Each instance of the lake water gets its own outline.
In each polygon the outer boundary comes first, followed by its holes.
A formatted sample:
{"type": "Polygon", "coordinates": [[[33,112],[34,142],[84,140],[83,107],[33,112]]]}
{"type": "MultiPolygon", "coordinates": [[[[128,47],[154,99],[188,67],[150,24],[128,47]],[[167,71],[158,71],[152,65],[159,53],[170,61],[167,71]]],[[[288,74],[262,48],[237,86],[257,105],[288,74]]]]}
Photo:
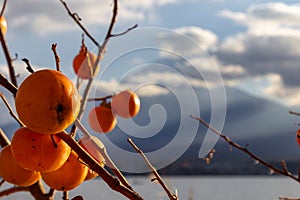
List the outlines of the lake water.
{"type": "MultiPolygon", "coordinates": [[[[277,176],[193,176],[184,176],[180,177],[163,177],[169,188],[177,189],[180,200],[260,200],[278,200],[279,197],[295,197],[300,198],[300,184],[288,178],[277,176]]],[[[100,179],[96,179],[81,185],[76,189],[70,193],[70,198],[80,194],[84,197],[85,200],[92,200],[96,199],[103,200],[123,200],[127,199],[113,191],[100,179]]],[[[168,200],[168,198],[159,185],[150,181],[149,177],[128,177],[129,181],[136,190],[143,196],[145,200],[168,200]]],[[[32,199],[24,193],[19,193],[0,199],[18,199],[23,200],[32,199]]],[[[61,193],[57,191],[56,196],[57,200],[61,199],[61,193]]]]}

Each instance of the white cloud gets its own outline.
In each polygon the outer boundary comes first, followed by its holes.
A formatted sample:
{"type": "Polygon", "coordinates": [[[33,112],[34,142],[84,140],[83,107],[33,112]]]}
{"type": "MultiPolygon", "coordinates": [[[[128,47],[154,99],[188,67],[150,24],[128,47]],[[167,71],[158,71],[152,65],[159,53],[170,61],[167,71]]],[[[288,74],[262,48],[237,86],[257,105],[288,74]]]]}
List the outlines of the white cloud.
{"type": "Polygon", "coordinates": [[[284,105],[293,106],[300,106],[300,100],[299,102],[300,95],[299,90],[300,92],[300,86],[296,87],[288,87],[283,83],[283,79],[282,78],[279,74],[274,73],[271,73],[263,75],[258,75],[254,77],[250,77],[246,79],[241,79],[235,82],[230,86],[236,87],[245,91],[253,95],[263,97],[275,101],[284,105]]]}
{"type": "Polygon", "coordinates": [[[281,2],[275,2],[273,3],[267,3],[255,4],[249,7],[245,13],[239,12],[233,12],[229,10],[224,10],[219,13],[222,16],[231,19],[237,23],[245,25],[249,29],[248,32],[258,35],[291,35],[291,34],[295,35],[299,35],[300,13],[300,4],[289,5],[281,2]]]}
{"type": "Polygon", "coordinates": [[[186,27],[181,27],[176,29],[172,32],[164,33],[160,34],[158,39],[162,49],[161,56],[168,57],[172,56],[174,54],[175,58],[178,55],[187,58],[199,55],[206,54],[207,49],[214,47],[216,44],[218,39],[215,33],[208,30],[203,29],[199,27],[191,26],[186,27]]]}
{"type": "Polygon", "coordinates": [[[246,31],[230,36],[220,43],[216,51],[217,57],[223,65],[237,65],[243,68],[248,79],[245,81],[238,77],[229,83],[232,85],[251,82],[251,84],[245,84],[243,90],[253,91],[257,94],[260,93],[271,98],[277,99],[282,102],[288,105],[300,105],[296,100],[298,98],[296,90],[300,88],[300,82],[298,75],[300,60],[300,4],[287,4],[278,2],[276,3],[267,3],[255,4],[249,7],[244,13],[225,10],[219,14],[247,27],[246,31]]]}
{"type": "MultiPolygon", "coordinates": [[[[44,35],[48,33],[59,32],[74,30],[76,26],[62,4],[58,1],[23,0],[22,2],[13,1],[9,3],[6,11],[6,15],[9,20],[9,27],[16,32],[21,31],[28,31],[44,35]]],[[[103,25],[107,25],[110,21],[112,13],[112,1],[87,0],[77,1],[66,0],[66,2],[71,11],[78,14],[82,20],[82,23],[87,26],[103,25]]],[[[161,1],[155,0],[147,0],[143,1],[135,0],[125,0],[119,2],[118,20],[125,24],[129,22],[133,24],[146,19],[149,16],[155,15],[155,8],[161,6],[176,3],[176,0],[165,0],[161,1]]]]}

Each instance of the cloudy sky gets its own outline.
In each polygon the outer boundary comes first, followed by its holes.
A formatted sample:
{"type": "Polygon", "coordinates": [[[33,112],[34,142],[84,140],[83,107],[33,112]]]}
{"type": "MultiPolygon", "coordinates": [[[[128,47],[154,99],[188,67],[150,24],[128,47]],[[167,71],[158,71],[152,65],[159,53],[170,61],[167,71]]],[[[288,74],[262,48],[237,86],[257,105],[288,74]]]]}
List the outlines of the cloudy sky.
{"type": "MultiPolygon", "coordinates": [[[[230,87],[236,87],[251,94],[274,100],[292,108],[300,107],[300,81],[298,77],[300,66],[300,5],[292,1],[216,0],[209,1],[197,0],[120,0],[119,14],[115,32],[120,32],[137,23],[139,28],[124,36],[112,39],[108,47],[97,83],[101,82],[103,94],[113,92],[110,90],[123,81],[123,88],[144,86],[148,90],[140,90],[140,95],[153,95],[166,93],[165,87],[159,87],[155,84],[144,84],[160,82],[157,77],[167,82],[180,85],[182,79],[169,69],[166,60],[180,58],[181,72],[192,86],[207,87],[217,86],[221,82],[230,87]],[[160,65],[164,70],[146,73],[148,65],[154,61],[160,65]],[[205,74],[216,74],[220,73],[223,80],[206,79],[205,74]],[[198,78],[190,69],[192,65],[199,73],[202,78],[198,78]]],[[[14,1],[9,1],[5,13],[8,23],[7,42],[12,55],[18,53],[18,58],[14,63],[17,72],[20,76],[19,81],[26,75],[25,66],[19,59],[27,57],[35,68],[48,67],[52,68],[55,66],[51,48],[51,43],[58,43],[58,52],[61,57],[62,71],[75,80],[72,68],[72,61],[79,49],[81,42],[81,31],[70,18],[59,0],[23,0],[22,2],[14,1]]],[[[75,1],[67,0],[70,9],[78,14],[89,31],[98,41],[102,41],[111,15],[112,1],[102,0],[79,0],[75,1]]],[[[95,47],[91,41],[86,38],[86,44],[91,51],[95,51],[95,47]]],[[[6,63],[1,55],[1,72],[6,73],[6,63]]]]}

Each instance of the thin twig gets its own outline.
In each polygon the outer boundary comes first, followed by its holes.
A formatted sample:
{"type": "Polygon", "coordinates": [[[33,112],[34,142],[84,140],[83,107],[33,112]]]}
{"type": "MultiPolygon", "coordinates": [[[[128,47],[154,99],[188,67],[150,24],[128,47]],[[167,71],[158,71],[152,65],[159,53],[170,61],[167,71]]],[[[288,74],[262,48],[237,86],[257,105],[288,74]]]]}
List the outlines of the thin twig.
{"type": "Polygon", "coordinates": [[[5,180],[3,178],[0,182],[0,188],[2,185],[3,184],[5,183],[5,180]]]}
{"type": "Polygon", "coordinates": [[[25,62],[26,66],[27,65],[26,69],[29,71],[27,72],[34,73],[34,71],[30,63],[29,59],[25,58],[20,59],[24,62],[25,62]]]}
{"type": "Polygon", "coordinates": [[[6,6],[7,0],[4,0],[0,14],[0,16],[3,16],[6,6]]]}
{"type": "Polygon", "coordinates": [[[6,60],[6,61],[8,65],[10,79],[13,85],[17,87],[17,82],[15,73],[10,54],[5,40],[4,35],[1,28],[0,29],[0,38],[1,44],[6,60]]]}
{"type": "Polygon", "coordinates": [[[61,72],[60,65],[60,58],[57,53],[56,46],[57,48],[57,44],[55,42],[53,45],[52,43],[51,51],[52,49],[55,58],[56,68],[57,71],[61,72]]]}
{"type": "Polygon", "coordinates": [[[8,102],[3,93],[0,93],[0,96],[4,103],[8,109],[9,110],[9,114],[18,122],[20,126],[24,126],[24,125],[18,117],[16,116],[8,102]]]}
{"type": "MultiPolygon", "coordinates": [[[[102,46],[98,45],[98,51],[97,58],[93,67],[93,72],[99,71],[98,70],[100,61],[101,61],[105,52],[105,48],[111,37],[113,28],[115,24],[117,15],[118,7],[118,1],[116,0],[114,0],[113,16],[112,16],[109,27],[104,40],[102,46]]],[[[81,120],[84,111],[86,107],[87,101],[90,91],[94,78],[95,77],[91,77],[88,81],[86,85],[85,89],[83,92],[82,98],[82,102],[80,108],[80,110],[78,116],[77,115],[78,120],[81,120]]],[[[76,132],[77,127],[74,124],[71,129],[70,135],[74,136],[76,132]]],[[[60,1],[64,2],[61,0],[60,0],[60,1]]]]}
{"type": "Polygon", "coordinates": [[[167,186],[165,184],[155,168],[154,167],[150,162],[141,149],[133,142],[131,138],[128,138],[127,140],[131,145],[142,157],[152,172],[156,178],[156,179],[160,184],[163,188],[164,190],[167,194],[170,199],[171,200],[178,200],[178,199],[177,195],[171,193],[167,186]]]}
{"type": "Polygon", "coordinates": [[[90,98],[86,100],[88,101],[102,101],[113,97],[113,95],[108,95],[108,96],[96,98],[90,98]]]}
{"type": "Polygon", "coordinates": [[[285,173],[290,173],[287,167],[287,165],[285,161],[283,160],[282,159],[281,163],[283,170],[285,173]]]}
{"type": "Polygon", "coordinates": [[[63,195],[62,199],[65,200],[69,200],[69,195],[68,191],[63,191],[63,195]]]}
{"type": "Polygon", "coordinates": [[[293,198],[283,197],[279,197],[279,200],[300,200],[300,198],[293,198]]]}
{"type": "Polygon", "coordinates": [[[69,15],[77,24],[84,32],[91,40],[97,47],[100,47],[99,43],[96,40],[87,30],[82,24],[80,21],[81,20],[77,13],[72,13],[68,6],[66,2],[62,0],[59,1],[63,4],[69,15]]]}
{"type": "Polygon", "coordinates": [[[204,120],[201,117],[191,116],[194,120],[195,119],[200,122],[214,133],[218,135],[229,144],[239,150],[249,155],[252,159],[265,166],[271,170],[277,173],[288,177],[300,183],[300,181],[298,178],[288,171],[284,170],[282,170],[265,161],[250,151],[248,149],[241,146],[237,143],[231,140],[230,138],[219,131],[217,130],[204,120]]]}
{"type": "Polygon", "coordinates": [[[27,187],[14,187],[7,189],[0,192],[0,198],[6,196],[7,196],[14,193],[19,192],[28,192],[29,190],[29,188],[27,187]]]}
{"type": "MultiPolygon", "coordinates": [[[[93,144],[96,149],[97,147],[97,149],[103,157],[105,161],[111,169],[113,172],[119,179],[123,185],[132,190],[132,188],[124,176],[116,166],[107,153],[106,149],[104,145],[103,146],[102,148],[98,146],[94,140],[92,140],[92,144],[93,144]]],[[[76,119],[75,123],[77,127],[81,130],[84,135],[84,137],[89,138],[91,138],[91,136],[89,132],[86,129],[80,122],[80,121],[76,119]]]]}
{"type": "Polygon", "coordinates": [[[300,113],[298,112],[293,111],[289,111],[289,114],[300,116],[300,113]]]}
{"type": "Polygon", "coordinates": [[[10,141],[2,129],[0,127],[0,143],[1,147],[4,147],[10,144],[10,141]]]}
{"type": "Polygon", "coordinates": [[[126,30],[120,33],[115,34],[111,34],[110,37],[118,37],[126,34],[134,29],[138,27],[138,24],[136,24],[126,30]]]}
{"type": "Polygon", "coordinates": [[[15,96],[18,90],[16,86],[11,82],[6,79],[3,75],[4,74],[0,74],[0,85],[7,89],[9,91],[15,96]]]}

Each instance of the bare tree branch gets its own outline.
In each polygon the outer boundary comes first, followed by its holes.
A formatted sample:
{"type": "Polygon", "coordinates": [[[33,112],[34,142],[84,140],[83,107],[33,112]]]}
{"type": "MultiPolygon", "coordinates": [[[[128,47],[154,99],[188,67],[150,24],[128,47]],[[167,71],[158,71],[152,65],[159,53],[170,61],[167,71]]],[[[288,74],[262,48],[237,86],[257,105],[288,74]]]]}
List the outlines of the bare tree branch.
{"type": "Polygon", "coordinates": [[[0,14],[0,16],[3,16],[6,6],[7,2],[7,0],[4,0],[0,14]]]}
{"type": "MultiPolygon", "coordinates": [[[[114,174],[118,177],[122,184],[131,190],[133,190],[132,188],[126,179],[120,171],[115,165],[113,161],[112,161],[110,157],[107,153],[105,146],[102,147],[104,148],[99,147],[93,139],[92,142],[95,148],[97,148],[97,149],[103,157],[105,161],[112,170],[114,174]]],[[[75,121],[76,126],[80,129],[85,136],[85,137],[90,138],[91,138],[91,136],[89,132],[86,129],[80,122],[80,121],[76,119],[76,123],[75,121]]]]}
{"type": "Polygon", "coordinates": [[[118,37],[126,34],[132,30],[138,27],[138,26],[136,23],[135,25],[120,33],[116,34],[111,34],[110,37],[118,37]]]}
{"type": "Polygon", "coordinates": [[[163,188],[164,190],[167,194],[170,199],[171,200],[178,200],[178,199],[177,195],[171,193],[170,191],[163,181],[159,174],[155,168],[150,162],[143,152],[131,139],[132,138],[128,138],[127,140],[131,145],[142,157],[152,172],[156,178],[156,179],[163,188]]]}
{"type": "Polygon", "coordinates": [[[293,111],[289,111],[289,114],[300,116],[300,113],[298,112],[293,111]]]}
{"type": "Polygon", "coordinates": [[[10,188],[0,192],[0,198],[6,196],[10,195],[17,192],[29,192],[29,188],[27,187],[14,187],[10,188]]]}
{"type": "Polygon", "coordinates": [[[13,66],[11,57],[7,46],[6,42],[4,38],[4,35],[1,28],[0,29],[0,38],[1,44],[6,60],[6,61],[8,65],[10,79],[13,85],[17,87],[17,82],[15,73],[14,68],[13,66]]]}
{"type": "Polygon", "coordinates": [[[8,102],[3,93],[0,93],[0,96],[4,103],[8,109],[9,110],[9,114],[18,122],[20,126],[24,126],[24,125],[17,116],[16,116],[8,102]]]}
{"type": "Polygon", "coordinates": [[[15,96],[18,90],[16,86],[5,78],[3,75],[4,74],[0,74],[0,85],[7,89],[9,91],[15,96]]]}
{"type": "Polygon", "coordinates": [[[102,101],[107,99],[112,98],[113,95],[108,95],[108,96],[96,98],[90,98],[86,100],[88,101],[102,101]]]}
{"type": "Polygon", "coordinates": [[[82,24],[80,21],[81,20],[77,13],[72,13],[68,6],[66,2],[62,0],[59,1],[63,4],[69,15],[76,23],[84,32],[91,40],[97,47],[100,47],[100,45],[96,40],[87,30],[82,24]]]}
{"type": "Polygon", "coordinates": [[[282,170],[270,164],[259,157],[257,156],[246,148],[241,146],[237,143],[231,140],[230,138],[219,131],[217,130],[204,120],[201,117],[191,116],[194,120],[195,119],[200,122],[214,133],[220,136],[220,138],[221,138],[229,144],[239,150],[249,155],[252,159],[265,166],[271,170],[275,172],[284,176],[286,176],[300,183],[300,181],[298,178],[288,171],[286,167],[282,170]]]}
{"type": "Polygon", "coordinates": [[[10,144],[10,141],[2,129],[0,127],[0,143],[1,147],[4,147],[10,144]]]}
{"type": "Polygon", "coordinates": [[[85,163],[105,181],[108,185],[112,189],[122,194],[129,199],[134,200],[142,200],[143,198],[136,192],[122,185],[120,181],[116,178],[111,175],[107,170],[100,166],[100,164],[93,158],[75,141],[73,137],[72,137],[64,131],[57,134],[55,134],[59,137],[71,147],[78,155],[84,163],[85,163]]]}

